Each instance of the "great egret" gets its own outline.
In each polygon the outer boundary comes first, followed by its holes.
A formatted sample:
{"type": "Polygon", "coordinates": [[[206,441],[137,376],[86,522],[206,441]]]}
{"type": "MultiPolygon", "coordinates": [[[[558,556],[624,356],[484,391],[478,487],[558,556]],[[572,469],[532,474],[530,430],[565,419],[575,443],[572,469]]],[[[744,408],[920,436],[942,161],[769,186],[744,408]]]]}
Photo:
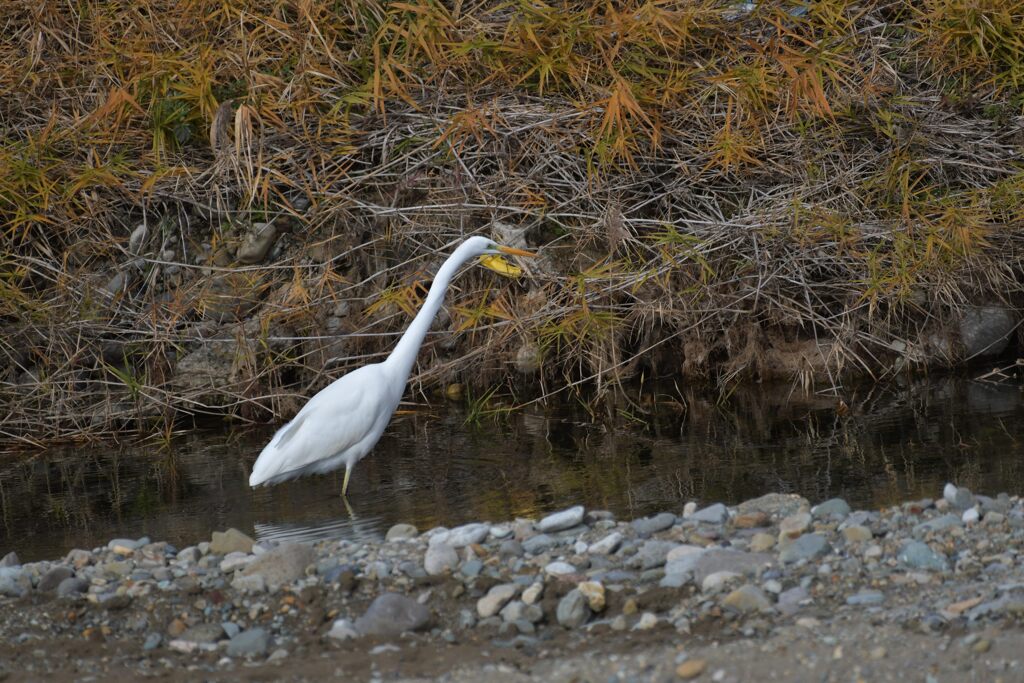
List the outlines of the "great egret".
{"type": "Polygon", "coordinates": [[[484,265],[508,274],[508,265],[496,257],[500,254],[534,256],[531,252],[499,245],[487,238],[476,236],[464,241],[448,258],[437,272],[421,309],[386,360],[361,367],[341,377],[317,393],[292,420],[278,431],[256,460],[249,481],[251,487],[274,484],[304,475],[331,471],[346,465],[342,494],[346,495],[351,471],[356,462],[369,453],[379,439],[399,403],[416,357],[432,321],[442,304],[447,287],[460,266],[473,257],[481,256],[484,265]]]}

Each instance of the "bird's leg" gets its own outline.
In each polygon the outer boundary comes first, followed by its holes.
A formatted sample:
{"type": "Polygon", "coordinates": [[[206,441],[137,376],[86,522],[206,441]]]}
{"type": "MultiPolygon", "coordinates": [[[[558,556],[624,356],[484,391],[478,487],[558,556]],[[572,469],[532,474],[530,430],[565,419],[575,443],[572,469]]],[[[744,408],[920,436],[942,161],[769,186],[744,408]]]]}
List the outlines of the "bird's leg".
{"type": "Polygon", "coordinates": [[[349,482],[352,465],[347,463],[343,482],[342,497],[344,498],[346,497],[347,489],[349,482]]]}

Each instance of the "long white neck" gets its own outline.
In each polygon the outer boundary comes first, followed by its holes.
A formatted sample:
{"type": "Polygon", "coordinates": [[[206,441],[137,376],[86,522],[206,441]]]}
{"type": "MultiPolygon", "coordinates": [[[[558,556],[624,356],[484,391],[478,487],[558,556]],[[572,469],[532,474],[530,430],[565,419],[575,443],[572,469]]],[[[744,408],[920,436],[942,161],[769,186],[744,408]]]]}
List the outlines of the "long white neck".
{"type": "Polygon", "coordinates": [[[465,244],[452,253],[439,269],[435,276],[426,298],[420,310],[384,363],[403,381],[407,380],[416,359],[419,350],[437,312],[442,306],[447,287],[460,266],[475,254],[470,250],[464,248],[465,244]]]}

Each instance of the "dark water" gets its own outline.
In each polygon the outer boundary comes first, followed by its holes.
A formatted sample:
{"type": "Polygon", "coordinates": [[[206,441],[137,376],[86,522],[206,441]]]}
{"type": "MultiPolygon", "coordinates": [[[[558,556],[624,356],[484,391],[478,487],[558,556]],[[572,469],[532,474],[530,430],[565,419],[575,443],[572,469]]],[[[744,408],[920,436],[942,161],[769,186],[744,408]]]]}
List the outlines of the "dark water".
{"type": "Polygon", "coordinates": [[[396,417],[374,452],[355,467],[350,492],[351,514],[340,500],[341,475],[316,476],[252,492],[247,485],[248,470],[272,429],[226,434],[206,431],[179,438],[168,446],[156,443],[0,457],[0,556],[14,548],[23,560],[55,558],[74,547],[94,547],[113,537],[149,537],[185,546],[210,537],[211,531],[233,526],[261,538],[378,537],[394,522],[412,522],[420,528],[536,515],[580,502],[628,518],[663,510],[679,511],[686,501],[734,503],[772,491],[798,493],[815,502],[840,495],[859,508],[873,508],[914,497],[935,497],[947,479],[989,494],[1024,491],[1024,395],[1018,386],[945,378],[898,387],[852,390],[842,396],[851,409],[840,416],[834,397],[802,396],[787,389],[743,389],[722,402],[709,395],[668,393],[642,396],[640,405],[622,404],[614,420],[564,407],[466,423],[466,412],[445,407],[418,410],[396,417]]]}

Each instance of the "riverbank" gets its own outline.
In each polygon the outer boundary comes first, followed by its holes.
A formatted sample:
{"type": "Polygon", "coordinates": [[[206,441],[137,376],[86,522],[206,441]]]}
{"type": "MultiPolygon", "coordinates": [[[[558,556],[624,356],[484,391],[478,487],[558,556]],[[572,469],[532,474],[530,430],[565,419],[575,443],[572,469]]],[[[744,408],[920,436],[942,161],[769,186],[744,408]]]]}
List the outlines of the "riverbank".
{"type": "Polygon", "coordinates": [[[13,95],[0,102],[0,418],[0,440],[13,447],[172,430],[193,414],[275,424],[293,416],[305,398],[345,371],[384,357],[421,302],[425,284],[455,242],[477,232],[541,254],[519,279],[507,280],[471,268],[458,279],[419,359],[412,385],[424,397],[504,410],[532,400],[602,402],[614,387],[661,377],[729,390],[739,382],[776,380],[835,393],[849,376],[880,378],[967,362],[1017,347],[1024,296],[1024,126],[1019,74],[1024,64],[1019,3],[910,2],[720,3],[611,5],[589,0],[553,7],[485,2],[450,10],[444,3],[256,3],[84,1],[65,11],[17,0],[8,4],[8,30],[0,39],[0,83],[13,95]]]}
{"type": "Polygon", "coordinates": [[[9,554],[0,569],[0,671],[19,680],[74,680],[94,676],[269,680],[318,680],[333,676],[394,680],[586,680],[841,680],[1020,680],[1024,575],[1019,549],[1024,538],[1024,503],[1019,496],[983,496],[950,485],[935,497],[876,511],[855,511],[838,498],[813,505],[797,495],[771,494],[733,506],[695,504],[632,521],[617,521],[610,513],[574,507],[538,519],[472,523],[451,529],[395,525],[378,542],[261,543],[234,529],[181,549],[150,539],[113,539],[104,547],[71,551],[64,559],[22,565],[9,554]]]}

